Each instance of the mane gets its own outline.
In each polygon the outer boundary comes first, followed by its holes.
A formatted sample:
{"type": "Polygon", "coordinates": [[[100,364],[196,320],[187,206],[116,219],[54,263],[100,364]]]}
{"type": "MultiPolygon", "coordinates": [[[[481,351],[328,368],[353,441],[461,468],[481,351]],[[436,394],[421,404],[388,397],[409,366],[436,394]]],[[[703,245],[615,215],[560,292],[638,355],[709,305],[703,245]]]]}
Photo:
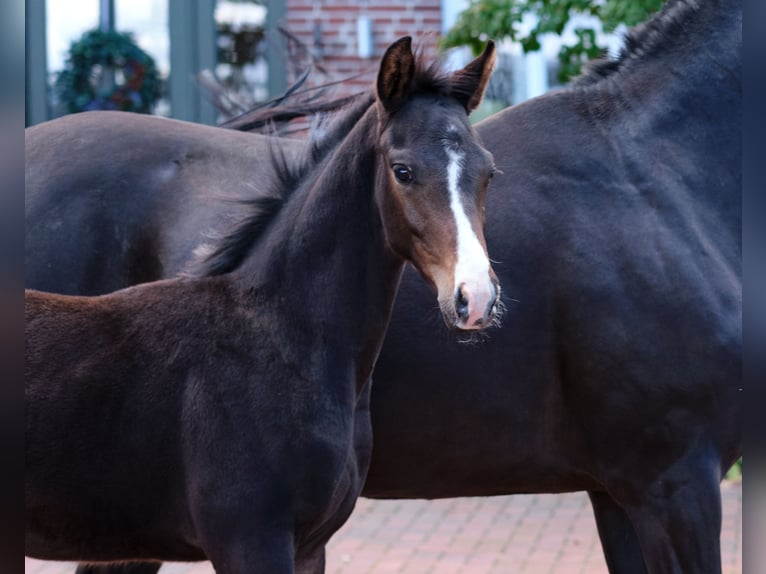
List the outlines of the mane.
{"type": "Polygon", "coordinates": [[[688,35],[688,25],[690,17],[701,10],[705,0],[669,0],[650,20],[632,27],[626,34],[623,47],[616,59],[604,58],[598,59],[586,64],[583,74],[573,80],[572,86],[577,87],[591,85],[605,79],[630,70],[636,64],[658,55],[667,49],[668,43],[688,35]]]}
{"type": "MultiPolygon", "coordinates": [[[[197,260],[192,264],[188,275],[200,277],[222,275],[235,270],[240,266],[281,208],[301,185],[349,133],[353,127],[376,101],[374,91],[370,90],[340,100],[301,105],[301,115],[312,116],[314,121],[307,141],[294,159],[288,157],[278,137],[272,136],[270,150],[272,164],[275,168],[275,176],[261,186],[255,197],[235,202],[244,207],[246,214],[228,232],[197,250],[197,260]]],[[[457,97],[465,94],[467,98],[472,92],[467,82],[463,82],[443,70],[443,59],[438,59],[427,66],[423,61],[422,55],[417,54],[411,95],[433,94],[457,97]]],[[[285,108],[275,107],[270,109],[258,111],[258,122],[267,122],[284,117],[285,108]]],[[[251,124],[252,117],[246,121],[226,126],[230,129],[242,130],[246,124],[251,124]]]]}
{"type": "Polygon", "coordinates": [[[277,136],[270,137],[270,158],[275,171],[273,177],[259,185],[255,196],[248,199],[236,200],[235,203],[243,207],[246,214],[227,232],[197,249],[197,260],[191,264],[188,275],[199,277],[222,275],[238,268],[293,192],[340,142],[374,102],[374,98],[369,94],[368,97],[357,96],[345,107],[337,109],[333,115],[316,115],[311,130],[310,136],[295,156],[288,157],[283,144],[277,136]]]}
{"type": "Polygon", "coordinates": [[[475,90],[475,82],[471,83],[470,78],[465,76],[452,74],[446,69],[445,62],[446,55],[441,55],[427,64],[422,54],[422,47],[418,45],[415,49],[416,57],[416,65],[413,80],[412,95],[439,95],[448,97],[468,99],[475,90]]]}
{"type": "MultiPolygon", "coordinates": [[[[259,105],[223,123],[219,127],[247,132],[258,131],[268,126],[279,125],[301,118],[311,118],[340,110],[368,95],[368,91],[360,92],[340,98],[327,100],[320,97],[329,89],[355,77],[331,82],[299,92],[291,88],[285,94],[274,99],[275,105],[259,105]],[[321,95],[308,100],[292,102],[295,95],[299,96],[310,90],[317,90],[321,95]]],[[[445,70],[444,55],[427,64],[420,47],[415,47],[416,65],[413,83],[413,94],[435,94],[468,99],[474,93],[475,85],[468,76],[452,76],[445,70]]],[[[306,78],[300,78],[301,84],[306,78]]]]}
{"type": "Polygon", "coordinates": [[[292,120],[309,117],[339,110],[347,106],[367,92],[362,92],[349,96],[327,101],[310,101],[293,104],[287,103],[269,107],[257,106],[219,125],[223,128],[246,132],[254,132],[288,123],[292,120]]]}

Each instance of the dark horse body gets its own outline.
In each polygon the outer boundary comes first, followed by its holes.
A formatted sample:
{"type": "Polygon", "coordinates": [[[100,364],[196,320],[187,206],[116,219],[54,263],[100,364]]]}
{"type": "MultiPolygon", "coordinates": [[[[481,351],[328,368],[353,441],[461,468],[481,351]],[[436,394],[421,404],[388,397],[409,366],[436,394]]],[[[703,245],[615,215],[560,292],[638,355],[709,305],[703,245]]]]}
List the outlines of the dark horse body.
{"type": "Polygon", "coordinates": [[[347,518],[361,489],[370,456],[369,378],[383,338],[404,263],[410,260],[437,291],[445,320],[462,330],[491,324],[496,311],[498,287],[483,244],[483,200],[493,168],[491,157],[477,142],[467,116],[479,103],[494,62],[494,46],[463,70],[444,76],[414,60],[408,37],[392,44],[382,61],[376,90],[339,113],[308,149],[307,161],[296,169],[281,168],[276,189],[262,187],[254,210],[217,243],[195,275],[139,285],[96,298],[28,291],[26,295],[26,469],[25,484],[26,552],[33,557],[64,560],[211,560],[219,573],[323,572],[325,541],[347,518]],[[473,252],[463,248],[467,240],[477,247],[473,252]]]}
{"type": "MultiPolygon", "coordinates": [[[[26,271],[27,285],[45,291],[82,295],[105,294],[130,285],[173,276],[190,260],[189,238],[199,239],[204,231],[225,229],[237,209],[225,199],[252,198],[261,183],[274,177],[270,138],[143,115],[103,112],[69,116],[27,130],[28,155],[26,175],[27,242],[27,261],[46,262],[40,265],[29,265],[26,271]],[[74,154],[104,168],[83,179],[83,174],[71,161],[74,154]],[[61,257],[77,251],[91,254],[90,258],[61,257]],[[82,215],[99,212],[99,221],[82,215]],[[53,233],[56,242],[48,242],[53,233]]],[[[292,156],[301,146],[298,140],[281,139],[283,152],[292,156]]]]}
{"type": "MultiPolygon", "coordinates": [[[[476,125],[502,173],[494,179],[487,203],[486,239],[509,301],[504,327],[479,346],[458,345],[449,334],[436,338],[420,318],[432,303],[411,272],[405,273],[375,374],[371,402],[375,447],[363,495],[384,498],[438,497],[585,490],[590,493],[610,572],[720,572],[720,478],[741,452],[741,377],[740,366],[741,4],[728,1],[671,1],[656,18],[632,31],[622,58],[591,70],[574,86],[510,108],[476,125]]],[[[78,250],[68,256],[73,264],[92,255],[78,250]]],[[[27,269],[45,264],[30,254],[27,269]]],[[[82,214],[83,220],[98,220],[102,214],[82,214]]],[[[188,254],[199,243],[189,237],[188,254]]]]}

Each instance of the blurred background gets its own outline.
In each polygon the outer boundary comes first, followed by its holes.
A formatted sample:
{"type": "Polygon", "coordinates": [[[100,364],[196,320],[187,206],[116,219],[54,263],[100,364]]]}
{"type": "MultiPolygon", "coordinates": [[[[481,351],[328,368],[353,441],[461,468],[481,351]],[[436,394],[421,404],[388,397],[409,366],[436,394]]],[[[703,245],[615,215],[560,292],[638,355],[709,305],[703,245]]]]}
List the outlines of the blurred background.
{"type": "Polygon", "coordinates": [[[618,53],[625,24],[642,20],[659,7],[661,0],[584,0],[573,2],[512,0],[231,0],[26,0],[26,126],[82,109],[128,109],[214,125],[280,93],[305,72],[310,71],[306,86],[345,80],[332,93],[341,96],[366,88],[373,79],[378,59],[393,40],[410,34],[428,56],[452,47],[449,63],[462,66],[489,36],[500,42],[500,59],[484,106],[476,119],[564,84],[590,57],[618,53]]]}

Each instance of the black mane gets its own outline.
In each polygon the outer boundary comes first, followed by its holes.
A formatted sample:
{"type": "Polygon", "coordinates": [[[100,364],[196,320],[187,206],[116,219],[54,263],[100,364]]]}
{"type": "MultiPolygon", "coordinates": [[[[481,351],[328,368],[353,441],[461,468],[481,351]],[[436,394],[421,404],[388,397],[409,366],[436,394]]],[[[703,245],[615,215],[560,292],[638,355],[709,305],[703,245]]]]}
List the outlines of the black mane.
{"type": "Polygon", "coordinates": [[[629,71],[633,66],[666,50],[669,43],[687,35],[687,27],[692,15],[702,8],[703,0],[669,0],[650,20],[632,27],[626,34],[623,46],[617,58],[601,58],[586,64],[582,75],[573,80],[572,86],[588,86],[621,72],[629,71]]]}
{"type": "MultiPolygon", "coordinates": [[[[445,68],[444,55],[427,65],[422,57],[418,57],[413,80],[412,95],[436,95],[461,99],[468,99],[475,89],[475,84],[469,85],[468,78],[450,74],[445,68]]],[[[419,52],[420,48],[415,50],[419,52]]]]}
{"type": "MultiPolygon", "coordinates": [[[[331,116],[318,116],[310,135],[303,148],[295,157],[289,159],[278,137],[272,135],[270,151],[274,174],[270,181],[264,181],[258,186],[259,192],[255,197],[236,201],[248,213],[222,236],[212,239],[211,245],[205,247],[200,260],[193,264],[189,274],[193,276],[215,276],[231,272],[239,266],[279,211],[312,170],[320,163],[362,116],[373,102],[372,97],[355,99],[344,107],[340,108],[331,116]]],[[[256,174],[256,181],[260,181],[262,175],[256,174]]],[[[272,111],[278,114],[280,109],[276,108],[272,111]]]]}

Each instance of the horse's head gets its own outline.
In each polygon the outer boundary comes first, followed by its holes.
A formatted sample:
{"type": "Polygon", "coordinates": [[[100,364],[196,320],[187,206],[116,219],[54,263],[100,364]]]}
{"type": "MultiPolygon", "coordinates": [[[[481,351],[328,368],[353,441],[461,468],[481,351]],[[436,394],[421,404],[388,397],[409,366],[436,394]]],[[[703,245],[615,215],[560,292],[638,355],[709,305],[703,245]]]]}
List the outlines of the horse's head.
{"type": "Polygon", "coordinates": [[[389,244],[398,254],[411,262],[437,291],[443,317],[449,326],[464,330],[476,330],[490,325],[499,312],[499,284],[488,258],[483,231],[485,192],[494,171],[493,156],[482,146],[467,117],[480,103],[495,62],[495,45],[490,41],[482,55],[462,69],[450,74],[439,74],[432,69],[419,69],[411,48],[411,38],[405,37],[390,46],[383,57],[377,81],[377,97],[380,151],[383,158],[378,176],[384,180],[378,187],[382,219],[389,244]]]}

